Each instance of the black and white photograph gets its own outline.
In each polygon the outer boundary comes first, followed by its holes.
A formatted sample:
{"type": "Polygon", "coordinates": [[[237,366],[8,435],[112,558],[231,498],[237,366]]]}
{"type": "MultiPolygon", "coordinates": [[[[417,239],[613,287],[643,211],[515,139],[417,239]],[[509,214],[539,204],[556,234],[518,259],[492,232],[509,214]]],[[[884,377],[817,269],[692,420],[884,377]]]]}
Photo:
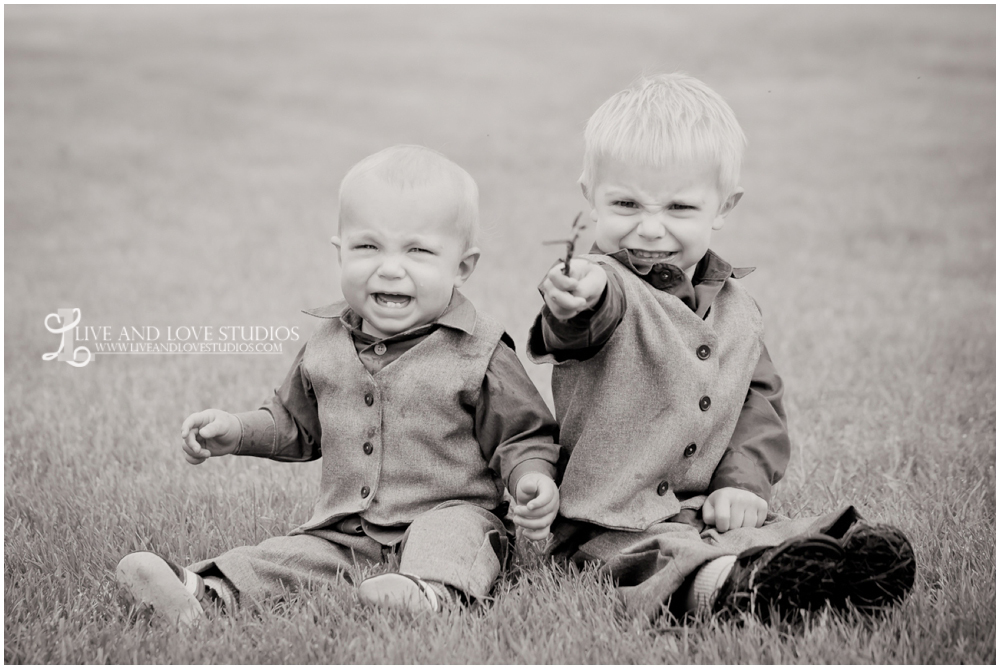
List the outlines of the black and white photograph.
{"type": "Polygon", "coordinates": [[[4,626],[4,664],[263,665],[996,664],[996,5],[5,5],[4,626]]]}

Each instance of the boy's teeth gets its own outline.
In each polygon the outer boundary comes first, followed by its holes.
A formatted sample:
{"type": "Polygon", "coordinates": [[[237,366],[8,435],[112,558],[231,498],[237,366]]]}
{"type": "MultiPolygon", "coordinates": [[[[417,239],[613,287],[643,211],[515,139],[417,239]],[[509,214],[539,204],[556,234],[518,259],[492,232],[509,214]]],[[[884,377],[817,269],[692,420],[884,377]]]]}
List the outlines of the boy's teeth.
{"type": "Polygon", "coordinates": [[[375,293],[374,297],[377,303],[383,306],[394,308],[400,308],[406,306],[409,302],[411,298],[408,296],[402,295],[375,293]]]}

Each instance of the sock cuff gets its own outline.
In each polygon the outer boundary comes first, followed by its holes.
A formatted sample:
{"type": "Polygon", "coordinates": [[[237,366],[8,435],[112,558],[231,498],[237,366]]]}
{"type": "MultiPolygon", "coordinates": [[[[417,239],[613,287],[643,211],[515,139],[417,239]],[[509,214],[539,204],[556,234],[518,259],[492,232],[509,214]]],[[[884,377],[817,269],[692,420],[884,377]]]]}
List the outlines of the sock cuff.
{"type": "Polygon", "coordinates": [[[200,575],[183,567],[179,576],[184,586],[185,590],[199,600],[203,599],[204,591],[204,583],[203,579],[200,575]]]}
{"type": "Polygon", "coordinates": [[[698,570],[692,583],[690,601],[692,610],[710,610],[713,606],[716,595],[730,573],[736,560],[736,555],[726,555],[707,562],[698,570]]]}

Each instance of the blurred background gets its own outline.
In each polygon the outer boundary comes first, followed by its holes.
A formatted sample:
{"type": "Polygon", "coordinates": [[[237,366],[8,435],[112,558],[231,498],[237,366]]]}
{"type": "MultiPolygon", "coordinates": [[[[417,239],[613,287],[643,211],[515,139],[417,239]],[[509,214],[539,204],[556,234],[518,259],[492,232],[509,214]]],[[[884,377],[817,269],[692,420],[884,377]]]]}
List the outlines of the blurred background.
{"type": "MultiPolygon", "coordinates": [[[[947,299],[940,285],[942,272],[962,283],[961,292],[993,293],[995,42],[992,7],[685,7],[679,6],[483,7],[52,7],[6,8],[5,337],[8,375],[39,368],[39,356],[56,339],[41,328],[43,317],[60,306],[81,307],[86,325],[312,325],[298,310],[339,298],[337,267],[329,239],[336,222],[336,188],[345,171],[360,158],[393,143],[421,143],[439,150],[467,168],[481,185],[484,259],[466,291],[481,308],[501,317],[520,346],[540,302],[535,287],[557,252],[539,242],[562,234],[585,204],[577,186],[584,124],[594,108],[641,73],[683,71],[703,79],[731,102],[750,140],[743,180],[747,194],[714,245],[731,263],[761,268],[747,282],[764,309],[779,370],[800,347],[814,356],[839,336],[858,340],[860,357],[882,337],[871,318],[898,308],[901,297],[919,293],[923,300],[947,299]],[[842,329],[841,311],[864,317],[842,329]],[[786,340],[789,320],[799,321],[796,341],[786,340]]],[[[273,360],[243,360],[252,382],[274,379],[273,360]]],[[[99,366],[178,363],[101,359],[99,366]]],[[[545,369],[532,373],[544,385],[545,369]]]]}

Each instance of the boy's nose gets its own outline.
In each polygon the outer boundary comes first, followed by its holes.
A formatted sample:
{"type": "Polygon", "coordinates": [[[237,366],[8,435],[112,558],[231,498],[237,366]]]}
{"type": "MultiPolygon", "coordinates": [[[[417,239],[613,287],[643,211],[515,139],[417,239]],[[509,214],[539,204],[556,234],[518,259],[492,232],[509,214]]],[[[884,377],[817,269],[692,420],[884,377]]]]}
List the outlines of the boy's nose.
{"type": "Polygon", "coordinates": [[[396,257],[390,256],[383,259],[379,266],[378,273],[380,277],[387,278],[402,278],[405,276],[405,272],[400,261],[396,257]]]}
{"type": "Polygon", "coordinates": [[[653,240],[663,238],[666,233],[666,229],[659,216],[655,214],[645,214],[640,221],[636,231],[639,236],[645,239],[653,240]]]}

